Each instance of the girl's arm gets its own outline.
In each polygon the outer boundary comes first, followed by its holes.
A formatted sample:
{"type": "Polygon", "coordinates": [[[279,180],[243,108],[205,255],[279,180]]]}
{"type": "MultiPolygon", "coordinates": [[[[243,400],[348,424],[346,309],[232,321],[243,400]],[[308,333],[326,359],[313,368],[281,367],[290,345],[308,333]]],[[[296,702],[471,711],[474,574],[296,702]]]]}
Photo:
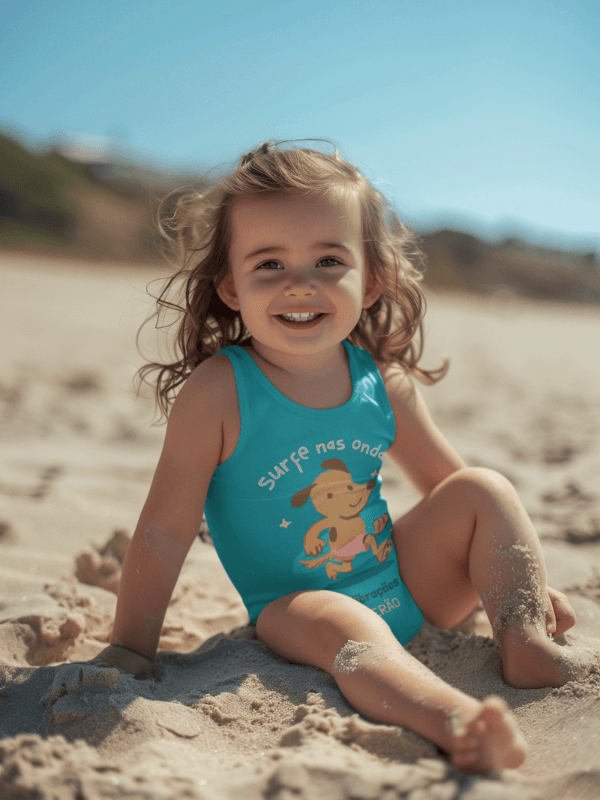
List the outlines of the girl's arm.
{"type": "MultiPolygon", "coordinates": [[[[201,364],[190,377],[178,395],[171,410],[162,452],[149,493],[124,561],[110,646],[99,655],[101,660],[135,674],[146,674],[156,652],[166,610],[185,558],[199,531],[208,487],[213,473],[220,461],[224,442],[224,420],[232,399],[226,390],[231,389],[232,371],[227,359],[216,357],[201,364]]],[[[236,397],[233,381],[233,402],[236,397]]]]}
{"type": "Polygon", "coordinates": [[[435,486],[452,473],[466,465],[435,425],[429,414],[423,399],[409,376],[401,367],[394,365],[378,365],[384,381],[395,418],[396,428],[395,438],[387,454],[422,496],[428,494],[435,486]]]}

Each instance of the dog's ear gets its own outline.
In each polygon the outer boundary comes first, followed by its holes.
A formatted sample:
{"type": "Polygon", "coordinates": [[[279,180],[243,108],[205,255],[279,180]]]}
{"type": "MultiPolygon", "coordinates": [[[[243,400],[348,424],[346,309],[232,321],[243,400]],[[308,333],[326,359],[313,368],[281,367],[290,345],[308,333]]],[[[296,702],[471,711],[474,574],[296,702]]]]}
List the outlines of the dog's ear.
{"type": "Polygon", "coordinates": [[[313,488],[314,488],[314,483],[296,493],[291,499],[291,503],[293,507],[298,508],[304,505],[308,499],[313,488]]]}
{"type": "Polygon", "coordinates": [[[321,463],[321,467],[325,469],[334,469],[343,471],[349,473],[349,471],[345,464],[341,459],[337,458],[332,458],[326,460],[321,463]]]}

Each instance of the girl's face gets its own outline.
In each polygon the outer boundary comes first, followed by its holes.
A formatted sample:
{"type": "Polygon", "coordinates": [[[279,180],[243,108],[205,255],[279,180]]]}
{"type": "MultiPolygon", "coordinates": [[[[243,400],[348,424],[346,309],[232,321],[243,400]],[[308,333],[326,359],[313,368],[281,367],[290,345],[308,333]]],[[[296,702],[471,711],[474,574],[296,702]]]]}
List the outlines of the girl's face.
{"type": "Polygon", "coordinates": [[[229,251],[229,272],[218,288],[219,297],[231,308],[240,312],[258,353],[271,360],[277,354],[300,356],[333,353],[356,326],[363,308],[371,306],[380,295],[365,263],[359,202],[356,198],[336,207],[320,196],[281,193],[275,196],[238,198],[231,211],[231,241],[229,251]]]}

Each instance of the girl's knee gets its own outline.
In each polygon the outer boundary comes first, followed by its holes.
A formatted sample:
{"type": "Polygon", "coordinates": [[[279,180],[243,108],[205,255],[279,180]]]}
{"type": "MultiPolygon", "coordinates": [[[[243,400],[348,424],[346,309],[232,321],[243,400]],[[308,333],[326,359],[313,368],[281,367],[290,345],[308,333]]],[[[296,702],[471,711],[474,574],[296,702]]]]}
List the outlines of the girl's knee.
{"type": "Polygon", "coordinates": [[[270,603],[261,613],[257,622],[257,629],[274,617],[279,618],[284,617],[296,624],[313,624],[320,619],[327,620],[339,613],[339,607],[351,599],[332,591],[326,590],[307,590],[293,593],[279,598],[270,603]]]}
{"type": "Polygon", "coordinates": [[[308,637],[314,639],[331,634],[338,620],[347,612],[346,601],[357,602],[329,590],[312,590],[294,593],[274,600],[260,614],[257,621],[257,636],[270,644],[270,640],[292,636],[297,639],[308,637]]]}
{"type": "Polygon", "coordinates": [[[348,642],[376,643],[385,648],[390,646],[390,640],[396,641],[387,623],[376,613],[353,598],[331,591],[316,592],[315,602],[316,608],[314,616],[315,635],[323,647],[327,649],[330,658],[335,657],[348,642]]]}
{"type": "Polygon", "coordinates": [[[335,637],[339,634],[343,635],[343,629],[354,630],[357,624],[369,611],[354,599],[340,593],[329,590],[314,590],[300,593],[292,600],[297,612],[305,619],[314,635],[321,635],[325,637],[335,637]]]}
{"type": "Polygon", "coordinates": [[[477,499],[486,499],[490,498],[501,499],[508,497],[517,498],[518,496],[514,487],[508,479],[500,473],[492,469],[479,467],[465,467],[453,473],[444,482],[447,488],[453,491],[464,492],[477,499]]]}
{"type": "Polygon", "coordinates": [[[336,655],[349,640],[362,641],[371,641],[373,636],[380,637],[384,632],[377,629],[389,627],[382,619],[354,599],[333,591],[325,590],[314,590],[292,594],[274,601],[261,612],[257,622],[257,634],[260,639],[285,658],[296,663],[308,663],[330,672],[336,655]]]}

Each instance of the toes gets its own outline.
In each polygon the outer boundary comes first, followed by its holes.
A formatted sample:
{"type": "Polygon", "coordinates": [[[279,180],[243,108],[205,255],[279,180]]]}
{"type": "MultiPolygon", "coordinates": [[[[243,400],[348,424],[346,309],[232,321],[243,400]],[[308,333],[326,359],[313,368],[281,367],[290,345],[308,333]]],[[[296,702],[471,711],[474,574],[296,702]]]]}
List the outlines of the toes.
{"type": "Polygon", "coordinates": [[[478,721],[482,723],[484,727],[490,730],[500,730],[506,727],[507,722],[512,722],[509,708],[504,699],[498,696],[493,696],[486,698],[483,702],[483,707],[478,721]]]}
{"type": "Polygon", "coordinates": [[[477,771],[484,772],[506,768],[516,768],[522,764],[526,756],[527,748],[524,740],[506,702],[501,697],[493,696],[484,700],[480,709],[476,716],[454,728],[455,746],[451,762],[459,769],[466,771],[477,771]]]}
{"type": "Polygon", "coordinates": [[[471,735],[466,735],[461,738],[457,744],[457,752],[464,753],[462,752],[474,751],[479,748],[480,741],[480,737],[471,735]]]}
{"type": "Polygon", "coordinates": [[[468,752],[454,754],[452,758],[452,764],[458,769],[463,769],[463,770],[471,768],[475,765],[478,759],[478,751],[468,752]]]}

